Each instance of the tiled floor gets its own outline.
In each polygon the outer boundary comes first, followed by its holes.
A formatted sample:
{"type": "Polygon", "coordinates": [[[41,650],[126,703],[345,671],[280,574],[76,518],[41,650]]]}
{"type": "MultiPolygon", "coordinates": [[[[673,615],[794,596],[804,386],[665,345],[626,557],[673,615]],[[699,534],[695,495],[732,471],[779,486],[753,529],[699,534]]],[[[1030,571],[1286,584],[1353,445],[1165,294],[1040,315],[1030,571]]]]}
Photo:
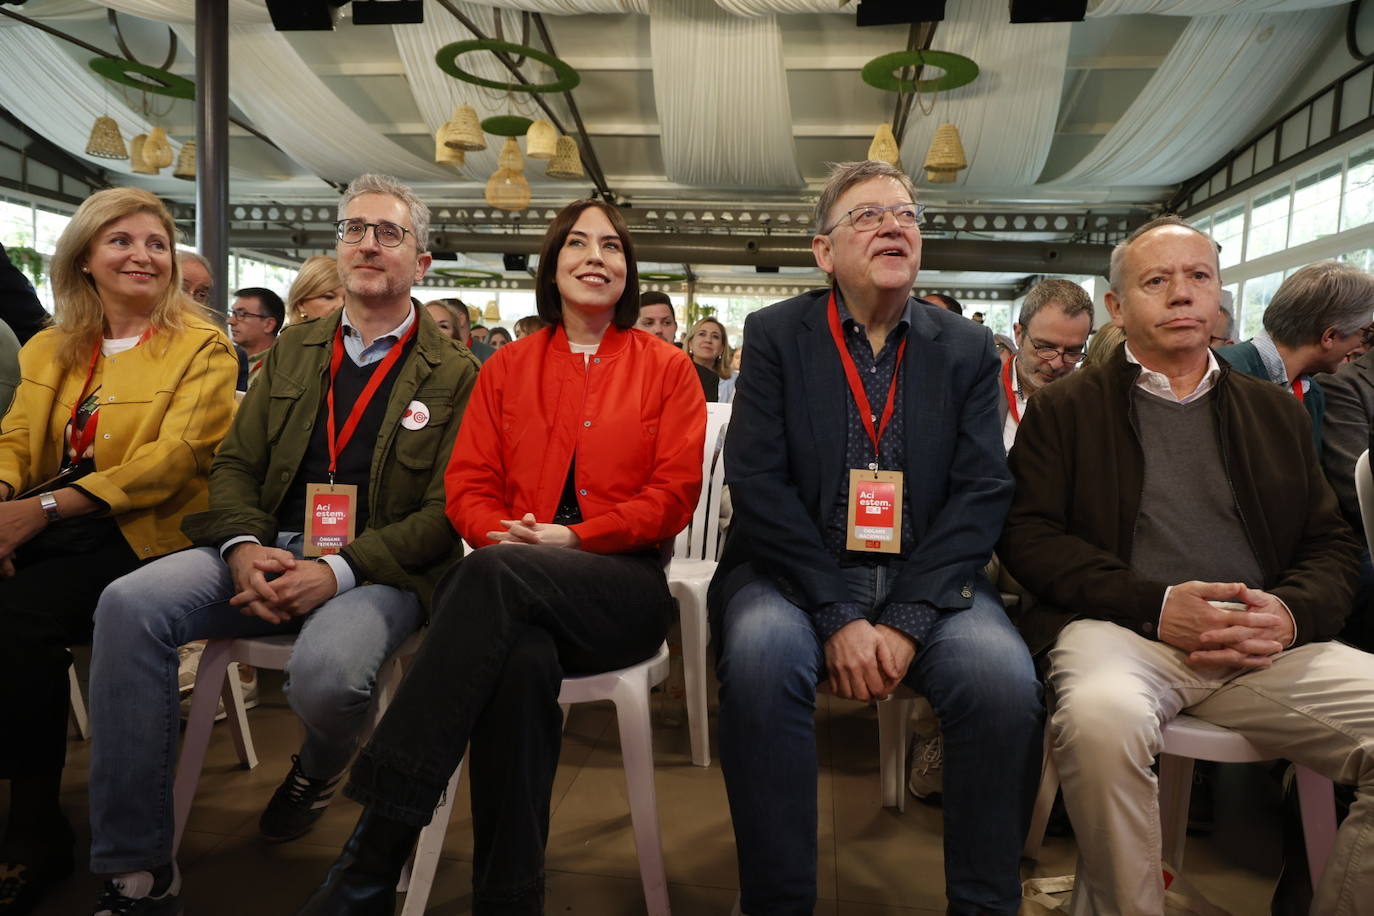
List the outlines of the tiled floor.
{"type": "MultiPolygon", "coordinates": [[[[279,674],[263,671],[264,703],[249,715],[262,764],[253,772],[239,770],[225,726],[217,725],[181,858],[187,916],[271,916],[294,913],[322,876],[355,822],[359,808],[340,798],[306,839],[283,845],[267,845],[256,836],[257,815],[287,769],[298,738],[297,723],[281,699],[279,674]]],[[[816,912],[828,916],[892,916],[944,913],[940,810],[912,802],[904,814],[879,808],[876,717],[870,708],[846,701],[824,700],[817,716],[821,755],[820,902],[816,912]]],[[[601,704],[573,708],[553,797],[547,913],[627,916],[644,911],[621,769],[613,709],[601,704]]],[[[685,726],[668,727],[656,721],[655,736],[660,816],[672,903],[677,916],[728,915],[737,891],[733,840],[719,763],[705,769],[691,766],[685,726]]],[[[1239,916],[1265,913],[1278,863],[1277,790],[1263,766],[1223,766],[1218,784],[1218,827],[1212,838],[1190,842],[1186,872],[1211,900],[1239,916]]],[[[429,913],[454,914],[469,912],[471,843],[465,779],[431,897],[429,913]]],[[[63,804],[85,844],[89,744],[71,743],[63,804]]],[[[99,882],[79,870],[42,911],[55,916],[89,914],[99,882]]],[[[1038,865],[1025,864],[1025,875],[1061,875],[1073,870],[1074,848],[1070,839],[1049,839],[1038,865]]]]}

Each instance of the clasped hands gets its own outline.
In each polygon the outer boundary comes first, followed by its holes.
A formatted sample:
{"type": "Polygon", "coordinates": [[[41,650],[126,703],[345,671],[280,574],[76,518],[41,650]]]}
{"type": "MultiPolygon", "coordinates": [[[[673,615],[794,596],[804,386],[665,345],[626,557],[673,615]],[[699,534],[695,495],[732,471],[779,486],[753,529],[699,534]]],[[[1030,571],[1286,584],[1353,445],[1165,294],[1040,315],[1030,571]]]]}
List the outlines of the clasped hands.
{"type": "Polygon", "coordinates": [[[822,686],[839,697],[867,702],[886,699],[903,679],[916,652],[916,643],[900,631],[882,624],[875,625],[864,619],[855,619],[836,632],[825,642],[824,651],[829,678],[822,686]]]}
{"type": "Polygon", "coordinates": [[[580,538],[571,528],[558,524],[537,522],[533,513],[526,513],[520,520],[499,520],[504,530],[486,532],[487,537],[499,544],[531,544],[576,549],[580,544],[580,538]]]}
{"type": "Polygon", "coordinates": [[[1272,662],[1272,656],[1291,644],[1295,636],[1292,618],[1280,600],[1269,593],[1237,583],[1220,583],[1189,581],[1174,586],[1170,589],[1161,614],[1158,634],[1161,641],[1189,653],[1186,663],[1195,669],[1216,668],[1267,668],[1272,662]],[[1210,601],[1233,601],[1248,606],[1244,611],[1218,608],[1210,601]]]}
{"type": "Polygon", "coordinates": [[[232,547],[226,559],[236,591],[229,603],[246,615],[256,616],[270,623],[279,624],[313,611],[337,593],[338,583],[329,564],[312,560],[298,560],[290,551],[245,542],[232,547]]]}

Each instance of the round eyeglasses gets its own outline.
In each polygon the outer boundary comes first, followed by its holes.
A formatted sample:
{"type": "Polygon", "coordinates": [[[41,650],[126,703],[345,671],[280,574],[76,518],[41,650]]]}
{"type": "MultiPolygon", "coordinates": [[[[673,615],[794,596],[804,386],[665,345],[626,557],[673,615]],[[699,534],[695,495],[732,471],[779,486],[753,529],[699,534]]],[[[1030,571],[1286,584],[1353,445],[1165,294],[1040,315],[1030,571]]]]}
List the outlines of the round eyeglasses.
{"type": "Polygon", "coordinates": [[[393,248],[401,245],[410,230],[391,222],[370,223],[359,219],[347,219],[336,221],[336,235],[339,240],[347,244],[360,244],[365,237],[368,229],[372,229],[375,241],[383,247],[393,248]]]}

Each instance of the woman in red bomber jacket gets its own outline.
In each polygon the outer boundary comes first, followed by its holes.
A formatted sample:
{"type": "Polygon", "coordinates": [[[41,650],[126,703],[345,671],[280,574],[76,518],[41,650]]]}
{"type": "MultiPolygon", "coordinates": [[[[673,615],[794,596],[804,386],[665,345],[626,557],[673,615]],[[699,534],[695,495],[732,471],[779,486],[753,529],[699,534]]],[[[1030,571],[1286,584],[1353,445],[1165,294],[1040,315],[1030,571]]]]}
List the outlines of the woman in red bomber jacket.
{"type": "Polygon", "coordinates": [[[700,493],[705,403],[692,362],[681,350],[632,327],[638,315],[638,284],[631,240],[619,214],[607,204],[583,199],[561,210],[546,233],[536,278],[538,311],[551,326],[503,348],[483,366],[446,474],[447,512],[456,530],[478,549],[448,572],[436,590],[430,632],[393,704],[354,766],[347,793],[367,807],[340,857],[301,915],[391,914],[399,873],[466,748],[472,786],[475,913],[542,913],[549,802],[561,742],[562,714],[557,701],[563,676],[622,668],[651,657],[667,632],[674,611],[663,568],[670,540],[688,523],[700,493]]]}

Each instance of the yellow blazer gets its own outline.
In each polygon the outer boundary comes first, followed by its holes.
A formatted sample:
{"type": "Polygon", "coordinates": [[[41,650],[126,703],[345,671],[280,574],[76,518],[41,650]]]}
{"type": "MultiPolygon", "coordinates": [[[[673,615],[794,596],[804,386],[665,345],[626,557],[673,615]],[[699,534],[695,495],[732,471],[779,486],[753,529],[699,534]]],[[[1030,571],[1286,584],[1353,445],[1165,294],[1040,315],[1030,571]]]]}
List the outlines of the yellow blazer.
{"type": "MultiPolygon", "coordinates": [[[[239,361],[223,329],[189,315],[186,330],[176,336],[161,332],[129,351],[98,359],[91,387],[99,386],[101,403],[94,453],[96,471],[78,480],[75,485],[90,496],[105,503],[137,557],[148,559],[190,546],[180,527],[183,515],[208,509],[208,471],[213,454],[229,428],[235,406],[234,389],[239,361]]],[[[63,332],[51,327],[34,336],[20,352],[21,378],[10,410],[0,422],[0,480],[19,493],[52,478],[60,469],[65,430],[86,376],[86,365],[63,372],[54,358],[63,332]]]]}

